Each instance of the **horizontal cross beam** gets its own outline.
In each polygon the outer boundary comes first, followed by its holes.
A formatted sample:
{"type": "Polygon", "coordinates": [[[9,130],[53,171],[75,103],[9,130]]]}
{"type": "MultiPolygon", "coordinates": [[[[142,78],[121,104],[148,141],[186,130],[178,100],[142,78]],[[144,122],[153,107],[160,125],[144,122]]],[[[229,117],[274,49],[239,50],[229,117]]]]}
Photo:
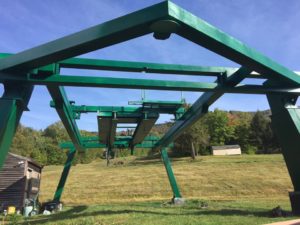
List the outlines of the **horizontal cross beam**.
{"type": "MultiPolygon", "coordinates": [[[[85,149],[90,148],[105,148],[108,146],[105,144],[100,143],[99,137],[93,136],[91,137],[83,137],[82,140],[82,145],[85,149]]],[[[146,136],[141,144],[138,144],[134,146],[137,148],[153,148],[154,144],[159,140],[159,137],[153,136],[146,136]]],[[[114,141],[113,147],[129,147],[129,144],[133,137],[131,136],[116,136],[115,143],[114,141]]],[[[72,142],[64,142],[59,145],[63,149],[68,149],[73,147],[74,146],[72,142]]]]}
{"type": "MultiPolygon", "coordinates": [[[[124,72],[135,72],[152,73],[156,73],[168,75],[182,75],[205,76],[219,76],[225,73],[232,72],[238,70],[238,68],[230,67],[203,66],[188,65],[176,64],[163,64],[159,63],[137,62],[130,61],[108,60],[99,59],[81,58],[69,58],[71,59],[66,59],[57,63],[58,67],[63,68],[81,69],[94,70],[117,71],[124,72]]],[[[262,74],[259,74],[254,72],[250,74],[245,74],[245,78],[253,78],[262,79],[266,77],[262,74]]],[[[51,72],[53,71],[52,67],[48,65],[39,69],[44,70],[51,72]]],[[[5,58],[15,54],[0,53],[0,59],[5,58]]]]}
{"type": "MultiPolygon", "coordinates": [[[[61,68],[83,69],[94,70],[116,71],[125,72],[135,72],[152,73],[156,73],[168,75],[176,75],[209,76],[219,76],[225,73],[232,73],[238,70],[238,68],[232,67],[201,66],[190,65],[174,64],[168,64],[154,63],[142,62],[130,61],[110,60],[97,59],[83,58],[79,58],[75,57],[77,58],[73,58],[62,60],[56,64],[61,68]]],[[[266,79],[268,76],[268,74],[254,72],[244,75],[245,78],[266,79]]],[[[0,59],[5,58],[15,54],[0,53],[0,59]]],[[[48,70],[53,71],[51,66],[46,67],[42,67],[41,70],[48,70]]],[[[300,76],[300,71],[292,71],[299,76],[300,76]]]]}
{"type": "MultiPolygon", "coordinates": [[[[89,142],[100,142],[100,140],[98,136],[89,136],[87,137],[82,137],[82,143],[89,142]]],[[[144,141],[158,141],[160,138],[157,136],[151,135],[149,135],[145,137],[144,141]]],[[[132,136],[116,136],[116,140],[119,141],[124,141],[124,140],[128,141],[132,140],[132,136]]]]}
{"type": "MultiPolygon", "coordinates": [[[[104,118],[116,120],[117,123],[119,118],[120,121],[135,118],[137,119],[145,117],[150,118],[156,118],[160,115],[159,114],[158,112],[151,112],[147,113],[141,112],[127,112],[125,111],[117,112],[111,111],[113,112],[99,112],[98,115],[99,118],[104,118]]],[[[122,122],[120,122],[120,123],[124,123],[122,122]]]]}
{"type": "MultiPolygon", "coordinates": [[[[298,95],[300,94],[300,88],[285,86],[281,85],[280,87],[270,87],[258,85],[245,85],[241,84],[234,87],[224,85],[220,85],[217,83],[193,82],[183,81],[173,81],[159,80],[139,79],[119,78],[101,77],[77,76],[65,75],[60,75],[56,74],[56,75],[45,77],[47,78],[35,78],[35,76],[31,76],[30,78],[16,77],[12,78],[13,80],[27,83],[37,85],[48,85],[84,87],[118,88],[135,89],[165,90],[178,91],[210,92],[238,93],[247,94],[256,94],[279,93],[289,93],[293,94],[298,95]]],[[[0,72],[0,81],[3,82],[6,75],[0,72]]]]}
{"type": "MultiPolygon", "coordinates": [[[[221,67],[203,66],[172,64],[151,63],[145,62],[119,61],[115,60],[92,59],[86,58],[71,58],[58,62],[58,63],[61,68],[83,69],[94,70],[119,71],[124,72],[132,72],[155,73],[170,75],[174,74],[179,75],[206,76],[218,76],[223,74],[227,72],[233,72],[239,69],[238,68],[230,67],[221,67]]],[[[245,74],[245,78],[253,78],[262,79],[266,78],[265,76],[254,72],[249,74],[245,74]]]]}
{"type": "MultiPolygon", "coordinates": [[[[127,107],[119,106],[96,106],[76,105],[71,105],[72,110],[73,112],[82,113],[88,113],[107,112],[126,113],[134,113],[151,112],[155,112],[163,114],[165,113],[172,114],[178,112],[182,113],[182,108],[177,108],[179,107],[174,108],[170,107],[146,107],[148,108],[140,107],[135,107],[125,106],[127,107]]],[[[51,107],[55,107],[55,103],[51,100],[50,105],[51,107]]]]}
{"type": "MultiPolygon", "coordinates": [[[[97,142],[85,142],[87,143],[83,143],[82,145],[85,150],[87,149],[96,148],[107,148],[107,145],[97,142]]],[[[155,145],[156,142],[154,141],[143,141],[143,142],[134,146],[135,148],[152,149],[155,145]]],[[[130,146],[129,142],[127,141],[115,141],[115,142],[112,147],[115,148],[129,148],[130,146]]],[[[60,144],[60,148],[65,149],[69,149],[74,147],[74,144],[71,142],[65,142],[60,144]]],[[[167,147],[173,147],[173,144],[171,144],[167,147]]]]}

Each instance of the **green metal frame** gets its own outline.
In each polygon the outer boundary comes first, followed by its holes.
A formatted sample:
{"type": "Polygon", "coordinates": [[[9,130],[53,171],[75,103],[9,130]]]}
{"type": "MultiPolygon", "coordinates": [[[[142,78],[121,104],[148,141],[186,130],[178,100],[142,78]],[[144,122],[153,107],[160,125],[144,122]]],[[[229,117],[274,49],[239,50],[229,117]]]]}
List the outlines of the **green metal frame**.
{"type": "MultiPolygon", "coordinates": [[[[108,146],[105,144],[101,143],[99,137],[83,137],[82,142],[83,140],[82,144],[85,150],[93,148],[105,148],[108,146]]],[[[114,148],[131,148],[131,146],[132,136],[116,136],[115,140],[112,146],[114,148]]],[[[153,148],[156,144],[160,138],[155,136],[146,136],[144,140],[140,143],[133,146],[133,147],[137,148],[148,149],[153,149],[153,148]]],[[[65,149],[69,149],[74,147],[74,144],[71,142],[64,142],[60,143],[60,148],[65,149]]],[[[172,142],[168,147],[170,148],[174,146],[172,142]]]]}
{"type": "Polygon", "coordinates": [[[6,74],[0,74],[0,82],[3,82],[8,79],[20,82],[29,83],[33,85],[62,86],[85,87],[112,88],[141,89],[158,90],[183,91],[202,92],[223,92],[230,93],[253,94],[282,93],[292,93],[300,96],[300,89],[296,86],[267,87],[260,85],[244,84],[240,84],[233,87],[222,86],[217,83],[199,82],[155,80],[145,79],[116,78],[108,77],[77,76],[56,74],[46,77],[39,77],[36,75],[32,75],[26,78],[12,77],[6,74]]]}
{"type": "Polygon", "coordinates": [[[3,95],[0,99],[0,170],[3,165],[11,144],[18,125],[23,112],[27,110],[27,106],[29,102],[33,90],[33,86],[29,85],[24,85],[26,84],[21,85],[17,83],[8,83],[4,85],[5,90],[3,95]]]}
{"type": "MultiPolygon", "coordinates": [[[[167,132],[157,144],[156,148],[166,147],[168,144],[172,142],[189,127],[208,112],[208,108],[224,94],[224,92],[215,92],[213,93],[206,93],[202,94],[199,98],[189,109],[167,132]]],[[[249,69],[242,67],[240,69],[232,73],[227,75],[225,80],[222,85],[229,87],[233,87],[242,81],[244,78],[243,74],[250,74],[251,72],[249,69]]]]}
{"type": "MultiPolygon", "coordinates": [[[[213,103],[225,93],[267,94],[273,115],[272,122],[281,144],[288,169],[292,179],[295,191],[291,199],[293,211],[300,214],[300,172],[297,168],[297,163],[300,159],[299,151],[299,110],[295,105],[295,100],[300,94],[300,75],[284,67],[232,37],[169,1],[165,1],[152,6],[113,20],[84,30],[16,54],[0,53],[0,81],[5,87],[5,92],[0,101],[0,169],[3,164],[22,113],[27,107],[34,85],[46,85],[53,100],[50,106],[55,107],[70,137],[72,144],[68,146],[75,151],[83,150],[92,146],[100,146],[100,141],[86,141],[80,135],[76,122],[81,113],[103,111],[103,115],[109,112],[118,112],[125,115],[135,115],[139,120],[134,137],[129,140],[109,140],[109,150],[117,141],[129,144],[132,151],[148,132],[154,121],[147,125],[147,130],[138,138],[140,128],[146,120],[145,113],[146,107],[149,113],[168,113],[168,109],[147,107],[146,103],[141,107],[110,107],[88,106],[76,106],[68,100],[63,86],[118,88],[206,92],[192,106],[186,113],[180,107],[173,111],[177,120],[174,125],[165,135],[162,139],[155,143],[155,148],[162,150],[162,159],[167,161],[165,148],[188,127],[207,112],[209,107],[213,103]],[[158,39],[166,39],[173,33],[208,49],[241,65],[241,68],[216,67],[162,64],[156,63],[119,61],[95,59],[73,58],[79,55],[133,39],[151,33],[158,39]],[[60,74],[60,68],[88,69],[133,72],[139,72],[181,75],[204,76],[213,76],[217,78],[215,83],[191,82],[184,81],[116,78],[80,76],[72,76],[60,74]],[[244,78],[257,78],[268,80],[262,85],[239,84],[244,78]]],[[[175,197],[181,196],[176,181],[171,181],[175,176],[169,173],[171,168],[167,162],[166,167],[175,197]]],[[[110,137],[115,136],[112,131],[116,129],[115,123],[110,123],[110,137]]]]}
{"type": "MultiPolygon", "coordinates": [[[[60,144],[60,148],[65,149],[70,149],[64,168],[62,173],[54,196],[53,201],[58,202],[60,201],[64,188],[76,151],[74,144],[71,142],[64,142],[60,144]]],[[[142,143],[134,145],[130,144],[132,139],[132,136],[117,136],[115,141],[111,147],[114,148],[130,148],[131,154],[132,156],[134,148],[151,149],[153,148],[159,139],[159,137],[155,136],[146,136],[142,143]]],[[[181,197],[179,188],[176,181],[170,162],[168,158],[167,152],[161,152],[162,157],[168,176],[169,180],[173,193],[174,197],[179,198],[181,197]]],[[[82,144],[85,149],[96,148],[107,148],[107,145],[100,142],[99,137],[82,137],[82,144]]],[[[173,146],[173,142],[167,147],[172,148],[173,146]]],[[[107,151],[107,155],[110,153],[107,151]]],[[[108,162],[109,164],[109,159],[108,162]]]]}
{"type": "Polygon", "coordinates": [[[179,189],[177,182],[172,169],[170,159],[169,161],[167,150],[166,148],[162,148],[161,153],[162,159],[164,163],[165,168],[167,173],[171,188],[172,188],[173,194],[173,199],[176,198],[181,198],[182,196],[179,189]]]}
{"type": "Polygon", "coordinates": [[[68,153],[68,156],[63,169],[58,185],[54,195],[53,201],[58,202],[60,202],[62,194],[64,190],[64,187],[68,177],[70,169],[71,169],[72,163],[74,159],[76,152],[76,150],[74,146],[72,147],[71,147],[68,153]]]}

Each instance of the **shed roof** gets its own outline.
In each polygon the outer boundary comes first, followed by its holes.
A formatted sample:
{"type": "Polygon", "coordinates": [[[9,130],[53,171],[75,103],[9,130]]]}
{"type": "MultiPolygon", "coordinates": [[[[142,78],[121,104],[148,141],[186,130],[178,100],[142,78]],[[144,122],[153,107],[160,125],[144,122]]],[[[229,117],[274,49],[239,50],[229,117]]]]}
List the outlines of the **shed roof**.
{"type": "Polygon", "coordinates": [[[38,163],[31,158],[30,157],[26,157],[22,156],[12,153],[9,152],[8,154],[12,156],[21,160],[27,161],[40,168],[43,168],[43,166],[38,163]]]}
{"type": "Polygon", "coordinates": [[[240,149],[240,146],[238,145],[226,145],[222,146],[213,146],[211,147],[213,151],[214,150],[220,150],[235,149],[240,149]]]}

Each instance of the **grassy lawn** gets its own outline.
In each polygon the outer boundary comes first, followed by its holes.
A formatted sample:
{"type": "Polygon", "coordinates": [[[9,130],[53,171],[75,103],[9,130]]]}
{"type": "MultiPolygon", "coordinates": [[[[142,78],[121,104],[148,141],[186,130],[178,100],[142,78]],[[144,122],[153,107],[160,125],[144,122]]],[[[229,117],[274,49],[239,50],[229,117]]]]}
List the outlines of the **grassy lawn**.
{"type": "MultiPolygon", "coordinates": [[[[167,204],[172,195],[165,170],[159,159],[149,160],[144,160],[133,158],[121,158],[125,164],[107,167],[104,161],[98,161],[85,165],[77,165],[72,168],[65,190],[62,201],[64,202],[65,207],[63,212],[49,216],[38,216],[25,221],[24,224],[157,224],[263,224],[287,219],[285,218],[270,218],[269,211],[278,205],[285,209],[290,210],[288,194],[292,187],[282,155],[245,155],[241,156],[214,157],[210,156],[199,157],[194,162],[187,158],[174,159],[172,162],[173,168],[183,195],[188,200],[184,206],[174,206],[167,204]],[[202,202],[206,202],[208,207],[202,208],[202,202]]],[[[44,169],[42,180],[41,200],[45,201],[52,198],[62,169],[62,166],[49,166],[44,169]]]]}

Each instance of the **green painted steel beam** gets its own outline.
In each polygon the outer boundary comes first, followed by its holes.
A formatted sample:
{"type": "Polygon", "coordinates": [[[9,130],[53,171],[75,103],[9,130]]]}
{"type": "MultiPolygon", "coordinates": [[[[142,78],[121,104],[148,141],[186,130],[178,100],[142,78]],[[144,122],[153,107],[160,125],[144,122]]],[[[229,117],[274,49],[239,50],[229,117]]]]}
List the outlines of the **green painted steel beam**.
{"type": "MultiPolygon", "coordinates": [[[[172,142],[189,127],[207,113],[209,106],[219,99],[225,92],[219,91],[221,92],[209,93],[204,93],[187,111],[180,119],[175,122],[175,123],[167,132],[158,142],[155,147],[156,149],[160,148],[165,147],[172,142]]],[[[232,74],[228,74],[228,79],[223,83],[228,87],[233,87],[240,83],[244,78],[243,74],[252,72],[249,69],[242,67],[239,70],[232,74]]]]}
{"type": "Polygon", "coordinates": [[[60,202],[61,198],[69,173],[70,170],[76,153],[76,149],[73,144],[68,153],[68,156],[66,162],[65,162],[63,170],[57,187],[54,196],[53,201],[56,202],[60,202]]]}
{"type": "Polygon", "coordinates": [[[18,125],[23,112],[23,111],[27,110],[27,106],[31,96],[33,90],[33,86],[21,85],[17,83],[11,84],[4,84],[5,90],[3,95],[0,99],[0,170],[4,163],[18,125]]]}
{"type": "MultiPolygon", "coordinates": [[[[154,112],[162,114],[166,113],[167,114],[182,113],[184,112],[184,108],[180,107],[184,104],[182,102],[179,106],[179,104],[172,104],[168,102],[163,103],[163,102],[156,103],[155,102],[147,104],[146,104],[141,107],[119,106],[96,106],[76,105],[72,104],[71,107],[73,112],[79,113],[106,112],[127,113],[135,113],[150,112],[154,112]]],[[[55,107],[55,103],[51,100],[50,105],[51,107],[55,107]]]]}
{"type": "Polygon", "coordinates": [[[158,100],[154,100],[142,99],[144,100],[132,101],[128,101],[128,105],[141,105],[145,108],[153,108],[165,107],[178,108],[184,105],[185,103],[185,101],[184,100],[178,101],[168,101],[162,100],[164,101],[158,100]]]}
{"type": "Polygon", "coordinates": [[[128,112],[124,111],[116,112],[107,112],[109,111],[104,112],[100,111],[102,112],[98,112],[98,117],[101,118],[107,118],[115,120],[118,123],[130,123],[133,121],[130,119],[134,118],[139,119],[145,115],[145,113],[148,118],[157,118],[159,115],[159,113],[154,111],[146,113],[144,112],[128,112]],[[128,118],[128,122],[127,120],[128,118]]]}
{"type": "MultiPolygon", "coordinates": [[[[99,142],[101,139],[100,140],[98,136],[91,136],[87,137],[82,137],[82,141],[83,143],[85,142],[89,142],[94,141],[99,142]]],[[[149,135],[145,137],[144,141],[158,141],[160,138],[157,136],[151,135],[149,135]]],[[[118,141],[127,140],[128,141],[132,139],[132,136],[116,136],[116,141],[118,141]]]]}
{"type": "MultiPolygon", "coordinates": [[[[82,145],[85,150],[93,148],[107,148],[107,146],[108,145],[97,142],[86,142],[82,143],[82,145]]],[[[138,149],[138,148],[151,149],[154,147],[157,141],[144,141],[140,143],[135,145],[134,147],[138,149]]],[[[116,148],[130,148],[131,146],[129,141],[127,140],[118,140],[120,141],[115,141],[111,147],[116,148]]],[[[64,142],[60,144],[60,148],[64,149],[68,149],[74,147],[74,144],[71,142],[64,142]]],[[[172,148],[174,145],[172,142],[168,147],[172,148]]]]}
{"type": "MultiPolygon", "coordinates": [[[[90,87],[116,88],[139,89],[163,90],[180,91],[209,92],[239,93],[246,94],[256,94],[279,93],[288,93],[298,95],[300,94],[300,88],[296,86],[285,85],[283,84],[279,87],[267,87],[259,85],[247,85],[241,84],[237,85],[233,88],[215,83],[195,82],[179,81],[154,80],[144,79],[113,78],[105,77],[72,76],[65,75],[55,75],[44,78],[33,78],[33,75],[29,78],[15,77],[9,79],[16,81],[34,85],[63,86],[90,87]]],[[[0,72],[0,82],[5,82],[8,75],[0,72]]]]}
{"type": "Polygon", "coordinates": [[[166,1],[155,5],[105,23],[93,27],[48,43],[22,52],[2,59],[0,62],[0,70],[22,71],[29,71],[36,68],[48,65],[55,62],[112,45],[140,36],[151,33],[153,30],[155,38],[167,38],[173,32],[216,53],[253,70],[267,75],[268,78],[274,78],[292,84],[300,85],[300,78],[297,74],[282,66],[230,36],[192,14],[169,1],[166,1]],[[172,24],[174,29],[169,30],[172,24]],[[170,26],[162,26],[166,24],[170,26]]]}
{"type": "MultiPolygon", "coordinates": [[[[111,71],[132,72],[157,73],[164,74],[193,75],[217,76],[227,72],[235,72],[239,68],[229,67],[201,66],[190,65],[172,64],[151,63],[145,62],[135,62],[127,61],[107,60],[97,59],[81,58],[71,58],[56,63],[62,68],[86,69],[103,70],[111,71]]],[[[245,74],[245,78],[266,79],[266,74],[261,74],[253,72],[250,74],[245,74]]],[[[44,70],[50,72],[54,70],[49,66],[40,68],[42,72],[44,70]]],[[[8,53],[0,53],[0,59],[13,55],[8,53]]],[[[299,71],[294,71],[299,77],[300,73],[299,71]]]]}
{"type": "Polygon", "coordinates": [[[231,60],[254,71],[264,74],[271,79],[277,79],[292,84],[300,85],[300,76],[283,66],[279,64],[246,45],[240,41],[221,31],[212,25],[194,15],[171,2],[168,2],[168,8],[170,17],[180,25],[176,33],[181,36],[195,43],[231,60]]]}
{"type": "Polygon", "coordinates": [[[13,100],[0,99],[0,125],[1,123],[0,130],[0,169],[1,169],[4,163],[11,144],[18,124],[17,119],[17,101],[13,99],[13,100]]]}
{"type": "Polygon", "coordinates": [[[272,125],[274,129],[282,148],[282,152],[284,156],[287,166],[295,191],[300,192],[300,173],[299,169],[300,153],[300,147],[299,143],[300,139],[300,108],[294,105],[289,103],[283,104],[284,100],[291,96],[275,95],[271,94],[267,96],[272,112],[272,125]]]}
{"type": "MultiPolygon", "coordinates": [[[[224,67],[196,66],[191,65],[169,64],[152,63],[144,62],[118,61],[112,60],[92,59],[86,58],[71,58],[58,62],[61,68],[87,69],[92,70],[105,70],[110,71],[133,72],[156,73],[170,75],[174,74],[179,75],[186,75],[209,76],[217,76],[229,70],[234,70],[235,72],[236,68],[224,67]]],[[[252,75],[247,75],[248,77],[255,78],[264,78],[258,74],[254,74],[252,75]]]]}
{"type": "Polygon", "coordinates": [[[165,148],[164,147],[161,151],[161,154],[164,165],[167,173],[168,177],[173,193],[173,198],[181,198],[182,196],[180,192],[180,190],[177,183],[176,179],[171,166],[171,163],[168,157],[167,149],[165,148]]]}
{"type": "Polygon", "coordinates": [[[69,58],[93,51],[129,40],[152,32],[150,28],[149,28],[151,24],[157,21],[168,17],[168,2],[163,2],[132,13],[84,30],[64,37],[19,53],[3,59],[0,62],[0,70],[21,71],[27,71],[69,58]]]}
{"type": "MultiPolygon", "coordinates": [[[[149,108],[137,107],[119,106],[121,107],[115,106],[88,106],[82,105],[80,106],[76,105],[72,105],[72,108],[73,112],[85,113],[94,112],[107,112],[126,113],[139,113],[147,111],[155,112],[160,113],[164,113],[173,114],[179,110],[180,111],[183,109],[181,108],[180,108],[177,110],[178,107],[173,107],[175,108],[169,107],[153,107],[149,108]]],[[[53,105],[55,104],[51,103],[51,107],[55,106],[53,105]]]]}
{"type": "MultiPolygon", "coordinates": [[[[61,68],[87,69],[112,71],[129,72],[157,73],[164,74],[169,75],[167,74],[187,75],[218,76],[223,74],[229,71],[233,72],[239,69],[238,68],[230,67],[201,66],[190,65],[172,64],[151,63],[145,62],[118,61],[116,60],[91,59],[87,58],[69,58],[71,59],[66,59],[57,63],[57,65],[61,68]]],[[[253,73],[249,74],[245,74],[245,78],[265,79],[266,77],[264,74],[253,73]]],[[[40,68],[41,71],[45,71],[52,72],[53,70],[51,63],[50,65],[40,68]]],[[[0,53],[0,59],[13,55],[8,53],[0,53]]]]}
{"type": "MultiPolygon", "coordinates": [[[[107,146],[107,145],[96,142],[84,142],[86,143],[82,143],[83,148],[86,150],[92,148],[106,148],[107,146]]],[[[75,147],[73,143],[71,142],[64,142],[59,144],[60,148],[65,149],[69,149],[73,147],[75,147]]]]}
{"type": "Polygon", "coordinates": [[[74,144],[77,150],[82,150],[81,141],[81,136],[75,120],[75,116],[71,108],[71,105],[69,101],[65,92],[64,88],[60,86],[49,86],[51,85],[47,86],[49,92],[55,104],[55,108],[70,138],[74,144]]]}
{"type": "MultiPolygon", "coordinates": [[[[142,108],[140,107],[132,107],[124,106],[126,107],[120,106],[95,106],[77,105],[72,105],[72,108],[73,112],[87,113],[92,112],[126,112],[131,113],[137,112],[137,113],[142,111],[142,108]]],[[[51,106],[52,108],[52,104],[55,105],[52,103],[51,102],[51,106]]]]}
{"type": "Polygon", "coordinates": [[[124,61],[106,60],[95,59],[81,58],[71,58],[58,62],[62,68],[87,69],[113,71],[134,72],[157,73],[164,74],[192,75],[199,75],[216,76],[221,74],[226,71],[224,67],[210,67],[198,66],[184,65],[162,64],[157,63],[137,62],[124,61]]]}
{"type": "MultiPolygon", "coordinates": [[[[82,146],[87,149],[90,148],[105,148],[108,146],[107,145],[100,143],[100,140],[98,136],[92,136],[90,137],[82,137],[82,146]]],[[[159,139],[159,137],[151,135],[147,135],[144,139],[142,143],[136,145],[135,147],[138,148],[152,148],[159,139]]],[[[115,140],[113,147],[115,147],[124,146],[129,147],[129,143],[131,142],[133,137],[131,136],[117,136],[116,135],[115,140]]],[[[72,142],[64,142],[60,144],[60,148],[65,149],[69,149],[75,146],[73,144],[72,142]]],[[[170,146],[168,147],[173,147],[173,142],[170,146]]]]}
{"type": "Polygon", "coordinates": [[[291,179],[294,188],[294,192],[290,192],[290,198],[292,211],[294,215],[300,215],[300,172],[299,168],[300,154],[300,147],[299,143],[300,137],[300,108],[296,104],[298,96],[289,95],[285,94],[267,94],[268,101],[272,112],[271,120],[272,118],[272,127],[280,144],[282,151],[291,179]]]}
{"type": "MultiPolygon", "coordinates": [[[[63,86],[86,87],[118,88],[135,89],[165,90],[176,91],[212,92],[236,93],[249,94],[255,94],[278,93],[290,93],[298,95],[300,94],[300,88],[298,87],[286,85],[282,85],[279,87],[266,87],[259,85],[245,85],[243,84],[237,85],[233,88],[215,83],[195,82],[181,81],[151,80],[147,79],[135,79],[121,78],[99,77],[78,76],[60,75],[55,75],[44,78],[34,78],[32,77],[27,79],[19,78],[14,78],[14,80],[22,82],[23,81],[30,84],[41,85],[63,86]]],[[[0,76],[0,82],[4,79],[0,76]]]]}
{"type": "Polygon", "coordinates": [[[14,54],[8,53],[0,53],[0,59],[6,58],[14,54]]]}

